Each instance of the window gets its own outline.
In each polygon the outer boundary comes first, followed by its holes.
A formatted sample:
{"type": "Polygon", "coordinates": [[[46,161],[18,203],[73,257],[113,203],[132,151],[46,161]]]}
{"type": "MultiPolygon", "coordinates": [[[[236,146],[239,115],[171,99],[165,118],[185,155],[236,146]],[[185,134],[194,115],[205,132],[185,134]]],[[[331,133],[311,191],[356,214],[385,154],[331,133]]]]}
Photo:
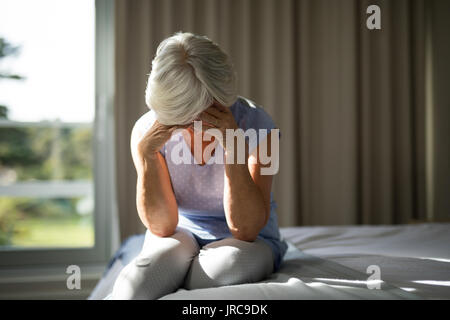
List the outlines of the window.
{"type": "Polygon", "coordinates": [[[92,135],[95,106],[94,81],[94,5],[92,1],[41,1],[8,0],[0,2],[0,77],[0,229],[0,248],[21,247],[90,247],[94,246],[92,167],[92,135]]]}
{"type": "Polygon", "coordinates": [[[0,6],[0,277],[7,278],[8,268],[17,270],[17,267],[58,266],[58,274],[64,275],[66,266],[71,264],[104,263],[109,257],[113,248],[111,244],[118,241],[112,226],[115,207],[114,199],[113,98],[113,2],[105,0],[1,0],[0,6]]]}

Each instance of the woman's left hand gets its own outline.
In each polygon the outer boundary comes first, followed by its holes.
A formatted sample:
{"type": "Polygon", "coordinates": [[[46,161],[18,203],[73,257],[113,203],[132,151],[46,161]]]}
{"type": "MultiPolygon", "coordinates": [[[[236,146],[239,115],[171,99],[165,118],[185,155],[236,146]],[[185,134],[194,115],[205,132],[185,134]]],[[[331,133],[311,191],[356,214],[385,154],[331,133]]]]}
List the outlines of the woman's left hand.
{"type": "Polygon", "coordinates": [[[199,115],[198,120],[202,120],[204,122],[204,126],[217,129],[221,132],[222,137],[212,134],[215,138],[219,140],[224,150],[226,150],[226,129],[230,129],[235,130],[239,128],[231,111],[230,108],[221,105],[216,103],[206,109],[199,115]]]}

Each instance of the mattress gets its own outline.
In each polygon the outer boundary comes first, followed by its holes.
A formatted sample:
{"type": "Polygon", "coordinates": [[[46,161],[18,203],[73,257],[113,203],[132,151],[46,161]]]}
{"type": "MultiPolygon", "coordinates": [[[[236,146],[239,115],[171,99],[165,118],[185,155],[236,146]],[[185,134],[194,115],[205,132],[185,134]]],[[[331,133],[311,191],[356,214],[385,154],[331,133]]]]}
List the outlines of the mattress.
{"type": "MultiPolygon", "coordinates": [[[[445,223],[385,226],[346,226],[281,228],[280,232],[288,243],[289,247],[279,270],[263,281],[256,283],[227,286],[215,288],[188,290],[182,289],[160,298],[164,300],[181,299],[195,300],[228,299],[238,300],[325,299],[450,299],[450,223],[445,223]]],[[[111,260],[103,276],[88,299],[103,299],[110,293],[115,280],[121,269],[138,254],[143,242],[143,234],[128,238],[111,260]]]]}

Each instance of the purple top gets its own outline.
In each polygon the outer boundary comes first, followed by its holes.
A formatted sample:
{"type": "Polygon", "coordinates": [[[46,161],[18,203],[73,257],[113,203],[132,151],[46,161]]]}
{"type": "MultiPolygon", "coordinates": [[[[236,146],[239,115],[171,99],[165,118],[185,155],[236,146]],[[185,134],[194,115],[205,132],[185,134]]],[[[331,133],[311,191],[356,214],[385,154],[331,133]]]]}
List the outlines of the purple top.
{"type": "MultiPolygon", "coordinates": [[[[224,164],[216,163],[215,157],[221,155],[221,145],[217,144],[215,152],[205,165],[194,164],[194,158],[181,132],[173,134],[160,151],[165,158],[170,176],[179,211],[179,226],[187,229],[192,232],[201,246],[213,241],[232,236],[227,225],[223,203],[224,177],[224,164]],[[175,152],[178,157],[188,160],[181,163],[175,163],[171,152],[175,152]]],[[[275,128],[275,124],[269,115],[262,108],[246,98],[239,96],[230,109],[239,127],[245,131],[250,128],[256,129],[258,139],[249,141],[246,137],[251,152],[256,146],[257,141],[262,141],[270,130],[275,128]]],[[[287,244],[281,239],[277,221],[276,204],[271,191],[270,217],[266,225],[261,231],[258,236],[272,248],[274,255],[274,269],[278,270],[283,256],[287,248],[287,244]]],[[[137,121],[135,127],[140,134],[144,134],[153,124],[156,118],[154,111],[150,110],[137,121]]]]}

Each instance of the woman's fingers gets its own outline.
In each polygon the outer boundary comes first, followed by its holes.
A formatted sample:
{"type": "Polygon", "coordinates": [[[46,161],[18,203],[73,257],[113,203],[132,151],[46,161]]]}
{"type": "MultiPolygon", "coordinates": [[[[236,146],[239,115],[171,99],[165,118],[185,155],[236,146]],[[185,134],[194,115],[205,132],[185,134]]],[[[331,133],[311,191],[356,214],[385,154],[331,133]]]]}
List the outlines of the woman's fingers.
{"type": "Polygon", "coordinates": [[[213,105],[209,107],[203,112],[205,112],[212,115],[213,116],[220,119],[224,116],[224,112],[219,110],[215,105],[213,105]]]}
{"type": "Polygon", "coordinates": [[[184,125],[176,125],[170,126],[168,130],[170,134],[170,135],[174,135],[173,134],[188,128],[188,127],[192,125],[190,124],[188,124],[184,125]]]}
{"type": "Polygon", "coordinates": [[[204,112],[203,112],[199,115],[199,119],[208,123],[214,126],[218,126],[219,124],[219,119],[213,116],[208,113],[204,112]]]}
{"type": "Polygon", "coordinates": [[[172,128],[172,130],[181,129],[185,129],[191,126],[193,124],[186,124],[182,125],[176,125],[172,126],[171,130],[172,128]]]}
{"type": "Polygon", "coordinates": [[[213,105],[215,106],[213,107],[216,107],[218,111],[219,110],[221,112],[226,113],[230,112],[230,109],[227,107],[221,105],[217,103],[213,105]]]}

